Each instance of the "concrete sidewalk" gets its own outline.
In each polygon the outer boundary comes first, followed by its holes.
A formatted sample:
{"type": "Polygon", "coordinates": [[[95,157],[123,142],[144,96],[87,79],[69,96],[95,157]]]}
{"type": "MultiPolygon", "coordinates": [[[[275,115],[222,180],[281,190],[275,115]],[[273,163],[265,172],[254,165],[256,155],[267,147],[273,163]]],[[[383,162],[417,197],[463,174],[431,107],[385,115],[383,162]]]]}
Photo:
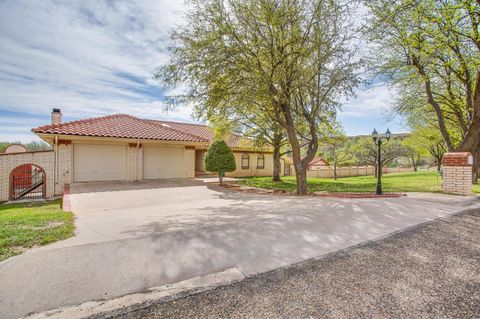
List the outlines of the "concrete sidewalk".
{"type": "MultiPolygon", "coordinates": [[[[0,262],[0,317],[6,319],[67,305],[79,304],[87,301],[109,299],[132,293],[145,291],[149,288],[221,271],[230,268],[238,268],[246,277],[312,258],[382,236],[424,222],[464,210],[470,202],[464,202],[455,197],[442,197],[443,201],[431,197],[387,199],[376,200],[366,199],[353,200],[266,196],[257,196],[234,193],[224,194],[209,190],[214,198],[197,207],[198,216],[209,215],[208,219],[201,219],[192,226],[191,218],[183,221],[187,226],[176,231],[166,231],[161,227],[150,227],[148,232],[107,241],[103,236],[98,242],[47,249],[41,249],[0,262]]],[[[192,193],[192,189],[185,186],[185,192],[192,193]]],[[[191,203],[186,203],[191,214],[191,203]]]]}

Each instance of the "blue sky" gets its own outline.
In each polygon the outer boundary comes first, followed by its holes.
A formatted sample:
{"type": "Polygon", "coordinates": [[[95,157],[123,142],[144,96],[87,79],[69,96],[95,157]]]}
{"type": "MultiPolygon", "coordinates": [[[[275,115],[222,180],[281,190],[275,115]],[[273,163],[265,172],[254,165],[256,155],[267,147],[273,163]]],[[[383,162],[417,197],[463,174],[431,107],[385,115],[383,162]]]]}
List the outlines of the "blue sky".
{"type": "MultiPolygon", "coordinates": [[[[163,111],[163,97],[170,92],[162,92],[152,77],[153,72],[168,58],[162,50],[167,44],[167,31],[177,23],[183,6],[181,1],[172,0],[88,1],[29,1],[0,1],[0,140],[27,142],[36,138],[29,129],[50,123],[50,112],[53,107],[61,108],[65,121],[115,113],[126,113],[145,118],[166,119],[191,122],[192,107],[185,105],[167,113],[163,111]]],[[[338,117],[342,123],[347,134],[369,134],[374,127],[381,132],[388,127],[394,132],[407,131],[398,119],[390,122],[386,121],[385,112],[393,96],[386,86],[378,84],[357,89],[357,97],[346,102],[338,117]]]]}

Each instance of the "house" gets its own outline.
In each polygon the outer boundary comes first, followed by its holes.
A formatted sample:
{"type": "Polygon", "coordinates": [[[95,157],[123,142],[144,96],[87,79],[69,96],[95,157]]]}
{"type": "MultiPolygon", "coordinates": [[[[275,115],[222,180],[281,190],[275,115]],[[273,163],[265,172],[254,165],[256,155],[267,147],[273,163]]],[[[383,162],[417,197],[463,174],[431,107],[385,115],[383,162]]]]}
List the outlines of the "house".
{"type": "Polygon", "coordinates": [[[329,164],[326,160],[320,157],[314,157],[310,162],[308,165],[308,169],[309,171],[313,171],[322,169],[329,168],[330,165],[329,164]]]}
{"type": "MultiPolygon", "coordinates": [[[[193,178],[197,175],[205,174],[204,160],[207,148],[214,137],[214,132],[205,125],[143,119],[123,114],[112,115],[62,123],[62,112],[58,109],[53,109],[51,124],[31,129],[41,139],[53,146],[53,151],[28,152],[0,154],[1,181],[0,186],[0,201],[22,197],[24,192],[29,191],[25,187],[16,185],[16,176],[23,176],[26,171],[14,173],[25,164],[32,165],[32,171],[43,172],[43,180],[38,179],[34,186],[38,184],[37,190],[42,188],[42,198],[62,194],[65,186],[71,183],[105,181],[129,181],[174,178],[193,178]]],[[[271,149],[255,149],[251,141],[243,137],[232,134],[225,140],[235,155],[237,169],[226,176],[267,176],[273,173],[273,158],[271,149]]]]}
{"type": "MultiPolygon", "coordinates": [[[[309,162],[307,170],[310,171],[315,171],[328,168],[330,167],[329,163],[324,159],[321,157],[315,157],[309,162]]],[[[290,171],[290,174],[294,174],[294,168],[292,164],[290,168],[290,166],[285,168],[287,170],[285,171],[290,171]]],[[[293,158],[287,156],[286,160],[288,163],[293,164],[293,158]]]]}

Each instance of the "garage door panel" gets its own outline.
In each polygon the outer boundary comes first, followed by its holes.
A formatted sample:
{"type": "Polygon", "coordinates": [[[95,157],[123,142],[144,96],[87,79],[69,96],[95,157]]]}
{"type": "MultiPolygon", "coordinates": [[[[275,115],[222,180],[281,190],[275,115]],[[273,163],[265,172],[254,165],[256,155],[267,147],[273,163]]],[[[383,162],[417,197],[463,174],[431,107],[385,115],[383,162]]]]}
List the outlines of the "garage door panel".
{"type": "Polygon", "coordinates": [[[126,180],[127,152],[126,146],[118,145],[74,144],[74,179],[76,182],[99,181],[107,181],[126,180]]]}
{"type": "Polygon", "coordinates": [[[185,178],[184,165],[184,147],[145,147],[143,156],[144,160],[144,179],[180,178],[185,178]]]}

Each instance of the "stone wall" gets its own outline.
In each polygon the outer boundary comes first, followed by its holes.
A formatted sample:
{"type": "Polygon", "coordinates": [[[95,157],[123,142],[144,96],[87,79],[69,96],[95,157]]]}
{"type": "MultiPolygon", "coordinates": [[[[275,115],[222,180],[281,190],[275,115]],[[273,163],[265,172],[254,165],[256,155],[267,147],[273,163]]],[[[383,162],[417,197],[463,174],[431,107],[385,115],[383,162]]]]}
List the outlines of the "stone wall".
{"type": "Polygon", "coordinates": [[[467,152],[458,152],[456,153],[446,153],[443,158],[442,162],[443,166],[443,172],[442,191],[446,193],[462,195],[471,195],[472,181],[472,170],[473,158],[471,154],[467,152]]]}
{"type": "Polygon", "coordinates": [[[45,190],[46,192],[45,197],[49,198],[53,197],[55,192],[54,179],[54,151],[39,151],[35,152],[14,153],[6,154],[0,154],[0,201],[5,201],[9,200],[10,192],[10,173],[17,167],[24,164],[31,164],[36,165],[43,169],[45,173],[46,185],[45,190]]]}

